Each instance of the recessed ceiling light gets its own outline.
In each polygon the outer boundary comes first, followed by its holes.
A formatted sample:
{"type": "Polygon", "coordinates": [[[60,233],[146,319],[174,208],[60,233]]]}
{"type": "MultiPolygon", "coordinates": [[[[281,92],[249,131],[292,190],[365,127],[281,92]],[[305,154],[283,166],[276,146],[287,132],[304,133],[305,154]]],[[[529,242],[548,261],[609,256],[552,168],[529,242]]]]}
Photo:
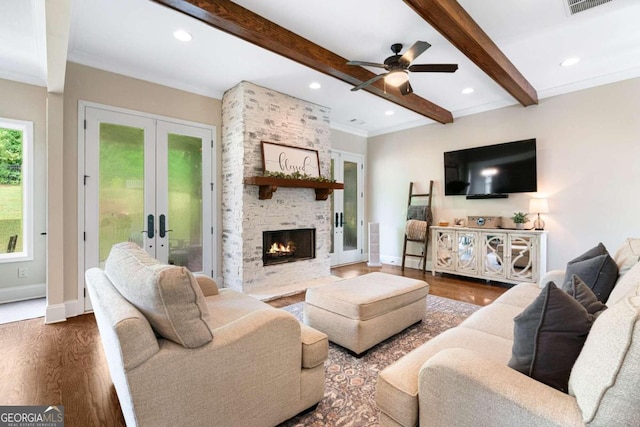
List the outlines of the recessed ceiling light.
{"type": "Polygon", "coordinates": [[[174,37],[179,40],[185,42],[191,41],[192,39],[192,35],[186,31],[182,30],[178,30],[173,33],[174,37]]]}
{"type": "Polygon", "coordinates": [[[461,92],[464,94],[470,94],[474,92],[474,89],[470,87],[466,87],[468,88],[464,88],[461,92]]]}
{"type": "Polygon", "coordinates": [[[309,88],[314,89],[316,90],[321,88],[321,84],[317,82],[313,82],[309,84],[309,88]]]}
{"type": "Polygon", "coordinates": [[[385,110],[385,114],[386,116],[390,116],[394,115],[394,111],[392,110],[387,110],[386,112],[385,110]]]}
{"type": "Polygon", "coordinates": [[[579,62],[580,62],[580,58],[576,57],[572,57],[563,61],[560,65],[563,67],[569,67],[575,65],[579,62]]]}

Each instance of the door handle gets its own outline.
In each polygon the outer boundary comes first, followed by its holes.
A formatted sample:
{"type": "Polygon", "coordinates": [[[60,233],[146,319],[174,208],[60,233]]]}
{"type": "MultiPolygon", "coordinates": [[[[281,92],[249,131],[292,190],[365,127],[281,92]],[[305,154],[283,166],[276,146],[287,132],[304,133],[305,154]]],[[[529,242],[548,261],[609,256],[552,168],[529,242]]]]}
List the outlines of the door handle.
{"type": "Polygon", "coordinates": [[[336,211],[335,216],[335,227],[336,229],[339,225],[339,215],[336,211]]]}
{"type": "Polygon", "coordinates": [[[140,232],[142,233],[147,233],[147,237],[151,239],[154,237],[154,215],[149,214],[147,218],[147,230],[144,230],[140,232]]]}
{"type": "Polygon", "coordinates": [[[340,216],[340,227],[342,228],[344,227],[343,214],[341,211],[340,216]]]}
{"type": "Polygon", "coordinates": [[[166,215],[162,214],[159,217],[159,236],[160,238],[164,238],[168,232],[170,232],[174,230],[166,229],[166,215]]]}

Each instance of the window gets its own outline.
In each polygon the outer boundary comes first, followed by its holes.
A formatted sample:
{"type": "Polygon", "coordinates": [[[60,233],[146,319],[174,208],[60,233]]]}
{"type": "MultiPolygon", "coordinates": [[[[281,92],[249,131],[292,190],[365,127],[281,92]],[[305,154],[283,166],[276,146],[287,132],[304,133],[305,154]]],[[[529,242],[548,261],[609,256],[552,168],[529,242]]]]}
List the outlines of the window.
{"type": "Polygon", "coordinates": [[[33,244],[32,215],[31,211],[33,192],[32,186],[33,166],[33,123],[3,118],[0,117],[0,258],[0,262],[7,262],[31,260],[33,256],[33,244]]]}

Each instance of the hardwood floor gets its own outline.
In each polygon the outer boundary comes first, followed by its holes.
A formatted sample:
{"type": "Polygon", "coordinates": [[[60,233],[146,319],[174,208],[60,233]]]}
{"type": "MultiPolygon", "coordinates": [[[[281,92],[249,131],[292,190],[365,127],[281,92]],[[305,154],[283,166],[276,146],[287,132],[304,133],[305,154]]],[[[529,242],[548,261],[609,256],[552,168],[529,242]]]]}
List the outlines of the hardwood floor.
{"type": "MultiPolygon", "coordinates": [[[[505,292],[511,286],[492,282],[488,284],[483,280],[468,279],[450,275],[433,277],[430,272],[423,274],[421,270],[407,268],[403,272],[399,266],[385,264],[381,267],[368,267],[365,262],[338,267],[331,270],[332,275],[344,278],[350,278],[376,271],[423,280],[430,284],[430,294],[482,306],[488,305],[505,292]]],[[[278,299],[269,302],[272,306],[281,307],[305,300],[305,292],[298,294],[278,299]]]]}
{"type": "MultiPolygon", "coordinates": [[[[115,427],[125,425],[108,369],[93,314],[85,314],[57,324],[45,325],[40,318],[0,325],[0,405],[64,405],[66,427],[104,426],[115,427]]],[[[407,269],[403,273],[399,267],[386,265],[381,268],[369,268],[363,263],[332,269],[332,275],[347,278],[376,271],[423,279],[430,283],[430,294],[441,296],[480,305],[488,305],[506,290],[505,286],[489,285],[482,281],[475,282],[452,277],[434,277],[429,274],[424,275],[419,270],[407,269]]],[[[304,300],[304,293],[269,302],[278,307],[304,300]]]]}

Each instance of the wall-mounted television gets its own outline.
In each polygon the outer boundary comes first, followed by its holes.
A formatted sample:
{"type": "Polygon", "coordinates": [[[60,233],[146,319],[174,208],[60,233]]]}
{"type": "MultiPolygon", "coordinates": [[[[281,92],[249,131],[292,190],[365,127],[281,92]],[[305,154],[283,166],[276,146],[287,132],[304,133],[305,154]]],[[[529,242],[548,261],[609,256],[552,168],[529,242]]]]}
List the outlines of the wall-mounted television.
{"type": "Polygon", "coordinates": [[[469,198],[488,198],[507,197],[508,193],[537,192],[536,138],[447,152],[444,153],[445,195],[465,195],[469,198]]]}

